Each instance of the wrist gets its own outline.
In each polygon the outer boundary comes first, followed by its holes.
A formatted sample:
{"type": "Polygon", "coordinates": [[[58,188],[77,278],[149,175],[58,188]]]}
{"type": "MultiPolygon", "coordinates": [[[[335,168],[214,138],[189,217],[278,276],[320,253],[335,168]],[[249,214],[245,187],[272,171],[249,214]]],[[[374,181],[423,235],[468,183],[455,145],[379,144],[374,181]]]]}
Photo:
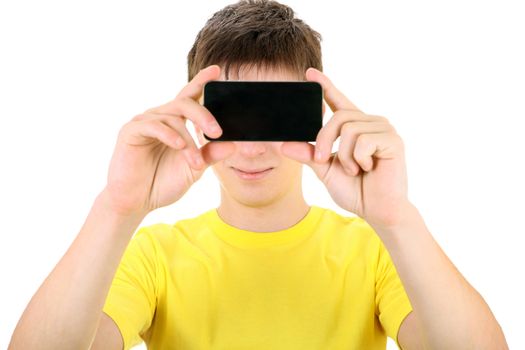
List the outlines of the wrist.
{"type": "Polygon", "coordinates": [[[368,222],[380,236],[391,235],[406,231],[409,227],[414,225],[421,217],[420,213],[414,205],[411,202],[407,201],[397,205],[389,214],[386,220],[382,220],[381,222],[376,222],[372,220],[368,222]]]}
{"type": "Polygon", "coordinates": [[[117,220],[132,221],[142,221],[149,211],[143,210],[134,210],[136,211],[125,210],[121,208],[114,203],[110,194],[105,188],[103,191],[98,194],[95,201],[95,205],[101,208],[105,212],[113,217],[117,220]]]}

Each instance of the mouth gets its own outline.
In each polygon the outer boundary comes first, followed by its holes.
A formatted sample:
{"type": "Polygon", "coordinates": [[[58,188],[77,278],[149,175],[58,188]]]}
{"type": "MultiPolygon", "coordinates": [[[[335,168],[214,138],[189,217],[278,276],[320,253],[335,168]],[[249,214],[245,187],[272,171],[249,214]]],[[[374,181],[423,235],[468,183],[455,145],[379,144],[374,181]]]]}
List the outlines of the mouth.
{"type": "Polygon", "coordinates": [[[239,176],[241,179],[246,180],[254,180],[261,179],[267,176],[273,169],[274,168],[256,169],[240,169],[233,167],[231,167],[238,177],[239,176]]]}

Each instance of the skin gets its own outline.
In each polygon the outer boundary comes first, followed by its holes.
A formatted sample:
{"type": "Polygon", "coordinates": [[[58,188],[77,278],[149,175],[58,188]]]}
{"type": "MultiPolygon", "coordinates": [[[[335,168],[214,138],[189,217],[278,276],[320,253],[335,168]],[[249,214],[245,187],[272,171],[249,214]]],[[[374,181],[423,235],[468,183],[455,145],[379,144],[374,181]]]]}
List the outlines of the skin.
{"type": "Polygon", "coordinates": [[[138,225],[149,212],[178,201],[211,165],[221,184],[220,216],[230,225],[257,232],[268,232],[289,228],[305,216],[309,208],[304,201],[301,186],[301,170],[303,165],[310,166],[336,203],[343,209],[361,216],[373,227],[388,249],[414,310],[404,320],[399,331],[398,340],[403,349],[508,349],[502,330],[484,300],[460,274],[433,239],[416,207],[408,200],[406,170],[402,140],[385,117],[366,114],[360,110],[322,73],[310,67],[302,78],[285,71],[243,71],[238,80],[315,80],[323,86],[325,100],[333,114],[319,133],[315,146],[308,143],[205,142],[202,132],[211,137],[220,137],[221,131],[212,114],[199,103],[205,82],[223,78],[220,67],[213,65],[202,70],[170,101],[136,116],[121,128],[110,164],[106,186],[97,197],[83,227],[68,250],[32,298],[13,333],[9,349],[66,349],[105,348],[110,342],[120,349],[122,342],[114,323],[101,311],[121,257],[138,225]],[[260,181],[245,182],[232,168],[250,169],[272,167],[271,171],[260,181]],[[187,120],[195,125],[201,146],[197,146],[186,128],[187,120]],[[338,152],[331,153],[332,143],[340,137],[338,152]]]}
{"type": "MultiPolygon", "coordinates": [[[[212,165],[213,170],[220,183],[221,199],[218,212],[222,219],[236,227],[256,232],[268,232],[277,231],[291,226],[298,222],[307,214],[309,207],[304,200],[301,181],[303,164],[283,155],[281,149],[283,142],[233,142],[235,150],[228,158],[212,165]],[[234,169],[251,170],[258,170],[272,168],[264,179],[255,181],[241,179],[234,169]]],[[[278,71],[274,70],[257,71],[253,69],[249,70],[244,69],[239,76],[234,75],[228,80],[289,81],[302,80],[295,75],[285,70],[278,71]]],[[[200,145],[206,145],[210,142],[205,139],[200,128],[195,126],[200,145]]],[[[223,71],[217,80],[226,80],[223,71]]]]}
{"type": "MultiPolygon", "coordinates": [[[[305,215],[307,211],[300,184],[301,164],[310,166],[338,206],[365,219],[374,229],[387,247],[414,309],[402,322],[397,340],[402,349],[503,349],[508,348],[502,331],[490,309],[481,296],[463,277],[434,240],[417,209],[408,198],[404,143],[386,117],[366,114],[359,109],[321,71],[311,68],[305,72],[305,80],[318,82],[323,88],[325,99],[333,114],[318,134],[315,145],[304,142],[235,142],[234,154],[212,166],[221,184],[221,203],[218,209],[222,218],[231,225],[253,231],[266,232],[290,227],[305,215]],[[269,175],[256,184],[241,182],[231,167],[273,168],[269,175]],[[332,146],[339,137],[339,148],[332,154],[332,146]]],[[[243,70],[237,80],[302,80],[285,71],[257,71],[243,70]]],[[[197,126],[201,145],[208,145],[197,126]]]]}
{"type": "Polygon", "coordinates": [[[190,120],[212,137],[218,137],[221,132],[212,115],[197,102],[205,82],[218,77],[219,67],[211,67],[200,72],[168,103],[148,110],[134,117],[120,129],[113,155],[110,162],[106,185],[98,195],[80,231],[73,242],[30,300],[14,331],[8,349],[121,349],[123,344],[118,328],[102,310],[110,287],[122,256],[137,227],[149,212],[177,201],[202,174],[208,166],[226,157],[234,151],[234,145],[230,143],[213,143],[197,149],[185,126],[186,120],[190,120]]]}

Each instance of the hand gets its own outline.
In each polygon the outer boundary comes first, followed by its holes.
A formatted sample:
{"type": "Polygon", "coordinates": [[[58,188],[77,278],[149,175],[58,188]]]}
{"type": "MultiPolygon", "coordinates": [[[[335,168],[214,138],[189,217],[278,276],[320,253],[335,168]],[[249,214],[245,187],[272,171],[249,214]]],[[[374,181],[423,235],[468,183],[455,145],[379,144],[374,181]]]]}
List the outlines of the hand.
{"type": "Polygon", "coordinates": [[[112,209],[123,215],[141,213],[145,215],[154,209],[174,203],[199,179],[208,166],[229,156],[235,148],[232,142],[209,142],[199,150],[186,127],[186,120],[190,120],[211,137],[219,137],[222,132],[214,117],[205,107],[198,103],[205,83],[220,78],[220,67],[214,65],[201,70],[180,92],[174,99],[163,105],[148,110],[136,116],[122,127],[119,133],[117,143],[110,164],[107,184],[104,190],[110,199],[112,209]]]}
{"type": "Polygon", "coordinates": [[[364,114],[342,93],[336,88],[326,75],[312,67],[306,71],[306,79],[320,83],[324,91],[325,100],[334,113],[333,117],[324,125],[318,134],[315,146],[304,142],[284,142],[281,149],[284,155],[310,166],[318,177],[324,184],[337,205],[361,217],[373,226],[388,227],[395,225],[402,219],[404,209],[410,204],[407,195],[407,180],[403,141],[385,117],[364,114]],[[338,152],[332,153],[332,144],[340,137],[338,152]]]}

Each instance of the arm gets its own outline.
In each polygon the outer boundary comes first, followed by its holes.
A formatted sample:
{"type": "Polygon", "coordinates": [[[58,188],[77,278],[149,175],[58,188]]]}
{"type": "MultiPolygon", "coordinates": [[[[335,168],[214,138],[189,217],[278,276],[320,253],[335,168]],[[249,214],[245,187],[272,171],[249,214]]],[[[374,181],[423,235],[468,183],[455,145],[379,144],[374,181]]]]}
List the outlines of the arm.
{"type": "Polygon", "coordinates": [[[404,349],[412,349],[407,344],[418,338],[430,349],[503,349],[508,348],[502,331],[490,309],[481,296],[464,278],[447,257],[430,234],[420,214],[413,205],[407,204],[403,210],[403,220],[395,225],[387,227],[373,227],[382,239],[390,255],[409,298],[413,309],[412,315],[406,318],[399,331],[399,342],[404,349]],[[419,329],[419,334],[406,332],[410,329],[419,329]]]}
{"type": "Polygon", "coordinates": [[[305,73],[307,80],[319,82],[323,86],[324,98],[335,115],[318,132],[315,146],[308,143],[293,142],[283,143],[281,149],[284,155],[309,165],[324,184],[335,203],[342,208],[363,218],[374,228],[390,254],[413,308],[413,315],[406,318],[406,324],[399,336],[406,341],[406,329],[419,329],[430,348],[449,349],[507,348],[502,331],[484,300],[466,281],[452,264],[431,236],[416,208],[409,202],[404,146],[402,140],[386,117],[363,113],[322,72],[310,67],[305,73]],[[340,136],[338,152],[331,152],[334,143],[340,136]]]}
{"type": "Polygon", "coordinates": [[[108,349],[120,350],[124,348],[124,341],[119,329],[117,325],[112,318],[105,313],[102,313],[101,319],[98,327],[96,335],[91,346],[90,350],[110,350],[108,349]]]}
{"type": "Polygon", "coordinates": [[[202,70],[183,88],[176,98],[161,106],[149,110],[136,116],[121,128],[110,165],[106,187],[97,198],[80,232],[66,253],[32,298],[14,331],[9,349],[86,349],[90,347],[102,315],[105,300],[122,257],[135,230],[147,213],[175,202],[183,196],[194,182],[200,178],[208,166],[229,156],[235,148],[232,142],[209,143],[198,149],[185,126],[186,121],[190,120],[212,137],[218,137],[222,132],[215,119],[207,109],[197,103],[205,83],[220,77],[220,67],[214,65],[202,70]]]}
{"type": "Polygon", "coordinates": [[[9,349],[35,349],[39,348],[58,349],[88,349],[93,339],[100,320],[105,299],[122,255],[136,228],[142,220],[144,215],[121,216],[110,210],[105,192],[101,192],[95,201],[81,230],[68,250],[34,295],[22,315],[13,333],[9,349]]]}

